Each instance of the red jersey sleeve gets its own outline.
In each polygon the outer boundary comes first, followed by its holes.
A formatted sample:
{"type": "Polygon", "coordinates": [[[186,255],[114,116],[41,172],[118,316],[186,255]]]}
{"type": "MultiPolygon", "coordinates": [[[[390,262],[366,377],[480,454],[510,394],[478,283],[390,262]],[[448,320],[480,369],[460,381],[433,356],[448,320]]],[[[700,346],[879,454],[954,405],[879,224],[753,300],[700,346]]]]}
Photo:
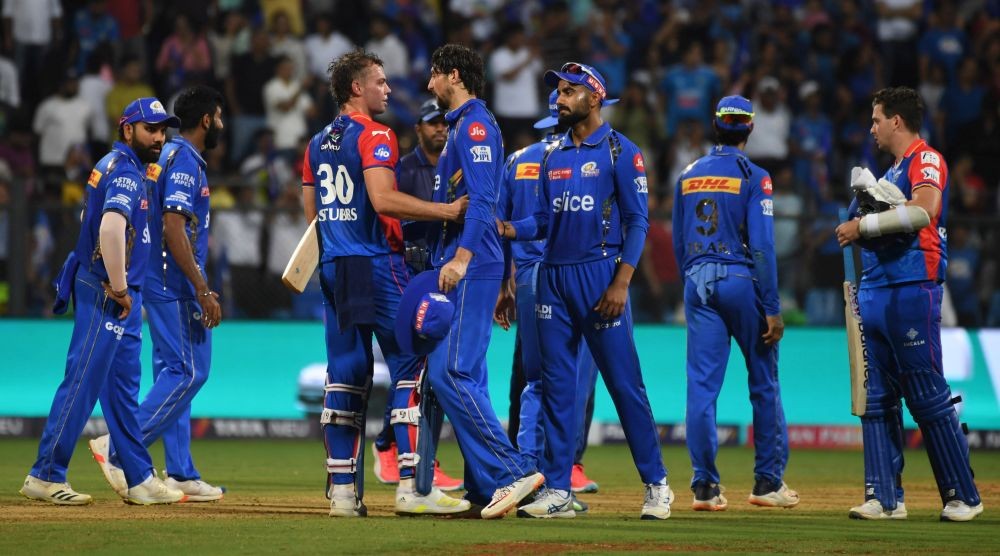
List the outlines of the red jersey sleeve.
{"type": "Polygon", "coordinates": [[[908,176],[911,187],[911,192],[919,187],[926,186],[933,186],[943,193],[947,182],[948,170],[945,162],[942,156],[934,150],[927,149],[917,151],[909,167],[908,176]]]}
{"type": "Polygon", "coordinates": [[[380,125],[369,125],[362,131],[358,141],[358,146],[363,170],[376,167],[383,167],[395,170],[398,160],[398,146],[396,138],[391,129],[380,125]]]}
{"type": "Polygon", "coordinates": [[[302,184],[305,185],[314,186],[315,182],[314,174],[312,169],[311,152],[310,153],[311,141],[306,147],[303,159],[302,168],[302,184]]]}

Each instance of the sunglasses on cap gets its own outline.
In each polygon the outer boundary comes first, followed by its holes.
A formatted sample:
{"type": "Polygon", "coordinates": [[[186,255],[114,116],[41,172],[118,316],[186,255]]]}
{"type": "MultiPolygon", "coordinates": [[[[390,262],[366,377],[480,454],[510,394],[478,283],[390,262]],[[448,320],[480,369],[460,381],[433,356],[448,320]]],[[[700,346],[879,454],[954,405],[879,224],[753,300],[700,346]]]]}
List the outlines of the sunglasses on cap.
{"type": "Polygon", "coordinates": [[[600,78],[596,75],[589,68],[577,63],[570,62],[563,65],[560,71],[562,73],[587,76],[586,82],[593,90],[599,94],[601,99],[606,98],[606,89],[601,83],[600,78]]]}
{"type": "Polygon", "coordinates": [[[751,123],[754,114],[742,113],[717,113],[716,116],[717,120],[727,125],[733,126],[734,125],[747,125],[751,123]]]}

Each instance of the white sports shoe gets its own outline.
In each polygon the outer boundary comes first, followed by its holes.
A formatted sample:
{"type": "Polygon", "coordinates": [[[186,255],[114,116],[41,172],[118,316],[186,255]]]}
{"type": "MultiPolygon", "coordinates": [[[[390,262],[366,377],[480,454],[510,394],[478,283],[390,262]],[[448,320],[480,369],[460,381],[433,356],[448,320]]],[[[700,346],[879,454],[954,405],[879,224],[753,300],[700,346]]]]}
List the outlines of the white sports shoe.
{"type": "Polygon", "coordinates": [[[58,505],[71,505],[75,506],[91,504],[93,500],[90,495],[76,492],[68,482],[58,483],[43,481],[28,474],[19,493],[29,499],[47,502],[58,505]]]}
{"type": "Polygon", "coordinates": [[[367,517],[367,507],[357,498],[354,483],[348,484],[333,484],[328,494],[330,501],[330,510],[329,515],[332,517],[367,517]]]}
{"type": "Polygon", "coordinates": [[[113,465],[110,461],[109,445],[109,436],[108,434],[89,440],[89,446],[94,459],[99,466],[104,476],[108,483],[117,494],[123,498],[127,497],[128,486],[124,473],[122,469],[113,465]]]}
{"type": "Polygon", "coordinates": [[[176,480],[171,477],[167,477],[164,481],[167,487],[178,490],[184,493],[187,497],[185,502],[205,502],[221,500],[224,496],[225,488],[212,485],[200,480],[192,480],[180,481],[176,480]]]}
{"type": "Polygon", "coordinates": [[[540,518],[573,518],[577,515],[574,507],[573,500],[568,491],[564,491],[545,488],[538,494],[533,502],[517,508],[517,517],[540,518]]]}
{"type": "Polygon", "coordinates": [[[959,500],[952,500],[945,505],[940,515],[940,520],[944,521],[961,522],[970,521],[983,512],[983,504],[981,503],[975,506],[970,506],[963,501],[959,500]]]}
{"type": "Polygon", "coordinates": [[[782,481],[780,488],[767,493],[757,494],[752,492],[749,497],[749,503],[757,506],[791,508],[796,506],[801,501],[798,493],[790,488],[782,481]]]}
{"type": "Polygon", "coordinates": [[[674,498],[674,494],[668,484],[646,484],[646,492],[644,502],[641,513],[641,519],[646,520],[658,519],[663,520],[669,518],[671,513],[670,506],[674,498]]]}
{"type": "Polygon", "coordinates": [[[457,499],[447,495],[437,487],[433,487],[428,495],[424,496],[415,491],[413,478],[401,478],[399,485],[396,490],[395,503],[395,513],[399,515],[445,515],[459,513],[470,510],[471,504],[468,500],[457,499]]]}
{"type": "Polygon", "coordinates": [[[693,511],[725,511],[728,506],[728,501],[724,495],[725,489],[721,484],[712,484],[705,482],[700,482],[692,487],[694,494],[692,506],[693,511]]]}
{"type": "Polygon", "coordinates": [[[484,520],[502,517],[522,500],[533,492],[543,484],[545,479],[541,473],[535,472],[518,479],[512,483],[496,490],[490,503],[482,509],[481,516],[484,520]]]}
{"type": "Polygon", "coordinates": [[[124,501],[129,504],[140,505],[171,504],[184,501],[187,497],[182,491],[169,487],[153,473],[148,478],[138,485],[128,489],[124,501]]]}
{"type": "Polygon", "coordinates": [[[907,518],[907,511],[904,502],[898,502],[895,510],[884,510],[880,502],[876,499],[871,499],[858,506],[852,507],[849,513],[849,517],[853,519],[878,520],[886,519],[897,520],[902,520],[907,518]]]}

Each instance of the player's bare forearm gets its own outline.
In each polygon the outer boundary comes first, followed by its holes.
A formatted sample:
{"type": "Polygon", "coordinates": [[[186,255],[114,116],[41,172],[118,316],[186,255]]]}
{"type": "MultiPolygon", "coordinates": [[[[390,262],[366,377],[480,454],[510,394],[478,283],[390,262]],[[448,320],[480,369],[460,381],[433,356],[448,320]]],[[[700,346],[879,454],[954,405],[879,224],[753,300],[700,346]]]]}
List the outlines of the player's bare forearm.
{"type": "Polygon", "coordinates": [[[111,288],[115,291],[121,291],[127,289],[126,270],[126,249],[125,232],[128,224],[124,215],[114,211],[106,211],[102,217],[99,230],[99,241],[102,258],[111,288]]]}
{"type": "Polygon", "coordinates": [[[304,215],[307,222],[311,222],[316,218],[317,214],[315,203],[315,187],[311,185],[302,185],[302,195],[304,215]]]}
{"type": "Polygon", "coordinates": [[[613,285],[618,284],[626,288],[629,286],[635,271],[635,267],[627,263],[622,262],[618,265],[612,284],[613,285]]]}
{"type": "Polygon", "coordinates": [[[217,300],[218,295],[210,290],[200,268],[194,257],[193,250],[185,229],[188,221],[187,217],[179,213],[167,211],[164,215],[164,236],[167,247],[178,266],[194,287],[198,301],[202,308],[202,322],[208,329],[220,324],[222,317],[221,308],[217,300]]]}
{"type": "Polygon", "coordinates": [[[594,309],[604,320],[620,317],[623,313],[627,302],[628,291],[628,287],[635,270],[635,268],[629,264],[625,263],[620,263],[613,279],[606,291],[602,295],[594,309]]]}
{"type": "Polygon", "coordinates": [[[463,217],[468,205],[468,196],[464,196],[451,203],[436,203],[426,201],[399,191],[396,186],[395,174],[390,168],[377,167],[364,170],[364,176],[369,198],[375,211],[382,215],[404,220],[419,221],[458,221],[463,217]]]}

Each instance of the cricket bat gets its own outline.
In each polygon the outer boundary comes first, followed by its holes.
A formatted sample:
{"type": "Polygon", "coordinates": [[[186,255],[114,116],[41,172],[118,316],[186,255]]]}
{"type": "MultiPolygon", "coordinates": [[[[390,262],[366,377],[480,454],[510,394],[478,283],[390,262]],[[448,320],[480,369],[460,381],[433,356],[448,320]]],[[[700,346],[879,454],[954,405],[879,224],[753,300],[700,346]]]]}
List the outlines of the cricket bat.
{"type": "Polygon", "coordinates": [[[306,230],[295,249],[282,275],[282,281],[285,286],[296,293],[302,293],[305,289],[318,264],[319,252],[318,238],[316,227],[317,221],[315,217],[306,230]]]}
{"type": "MultiPolygon", "coordinates": [[[[857,300],[857,277],[854,260],[854,245],[848,245],[843,249],[845,277],[843,288],[845,307],[846,335],[847,333],[850,376],[851,404],[851,413],[859,417],[864,415],[867,401],[866,391],[868,375],[867,350],[863,333],[863,325],[857,300]]],[[[846,209],[841,209],[839,218],[842,222],[848,220],[848,213],[846,209]]]]}

